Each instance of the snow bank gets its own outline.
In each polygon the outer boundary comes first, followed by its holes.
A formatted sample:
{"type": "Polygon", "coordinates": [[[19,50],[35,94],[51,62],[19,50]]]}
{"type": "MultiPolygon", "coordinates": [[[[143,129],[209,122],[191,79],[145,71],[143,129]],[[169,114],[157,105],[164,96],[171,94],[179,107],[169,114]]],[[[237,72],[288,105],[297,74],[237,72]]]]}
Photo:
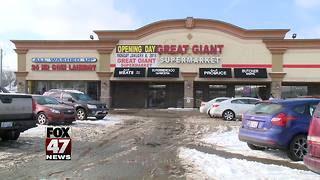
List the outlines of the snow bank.
{"type": "Polygon", "coordinates": [[[170,107],[172,108],[168,108],[167,110],[176,111],[192,111],[196,109],[192,108],[176,108],[170,107]]]}
{"type": "Polygon", "coordinates": [[[48,126],[44,125],[36,125],[38,126],[27,130],[22,133],[21,132],[21,137],[44,137],[45,139],[46,133],[46,127],[48,126]]]}
{"type": "Polygon", "coordinates": [[[92,119],[94,120],[84,120],[82,121],[78,120],[73,123],[77,124],[84,124],[101,125],[106,126],[115,125],[115,124],[120,122],[120,117],[108,116],[107,115],[104,119],[100,120],[92,119]]]}
{"type": "MultiPolygon", "coordinates": [[[[117,123],[121,122],[121,117],[115,116],[106,116],[104,119],[100,120],[92,119],[94,120],[90,120],[78,121],[80,120],[75,121],[72,125],[68,125],[68,126],[80,128],[86,125],[86,124],[104,126],[111,126],[116,124],[117,123]],[[77,126],[80,125],[82,126],[77,126]]],[[[21,132],[21,137],[45,137],[46,135],[46,127],[49,127],[46,125],[36,125],[38,126],[27,130],[22,133],[21,132]]]]}
{"type": "Polygon", "coordinates": [[[241,154],[245,156],[250,156],[280,160],[289,160],[285,152],[278,150],[274,150],[268,149],[270,150],[260,151],[252,150],[248,147],[246,143],[239,140],[238,137],[238,132],[239,130],[235,128],[230,131],[226,131],[226,127],[219,127],[218,131],[215,132],[202,139],[203,142],[214,145],[217,149],[222,150],[229,152],[241,154]]]}
{"type": "Polygon", "coordinates": [[[186,175],[190,176],[196,179],[232,179],[237,178],[238,180],[243,179],[247,180],[252,179],[304,179],[302,180],[314,179],[318,177],[318,175],[310,171],[297,170],[286,167],[275,165],[265,164],[257,162],[244,160],[234,159],[227,159],[214,155],[208,154],[192,149],[184,148],[180,148],[178,154],[181,159],[184,166],[187,167],[187,171],[192,171],[186,175]]]}

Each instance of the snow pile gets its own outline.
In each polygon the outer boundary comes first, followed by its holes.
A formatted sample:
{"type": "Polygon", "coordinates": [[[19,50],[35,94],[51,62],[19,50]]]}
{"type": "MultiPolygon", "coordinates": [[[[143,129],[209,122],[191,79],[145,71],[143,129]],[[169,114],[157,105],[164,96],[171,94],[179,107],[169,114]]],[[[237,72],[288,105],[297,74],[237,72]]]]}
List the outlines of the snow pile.
{"type": "Polygon", "coordinates": [[[243,160],[235,159],[226,159],[215,155],[207,154],[193,149],[183,148],[179,148],[179,158],[181,158],[183,165],[190,171],[187,175],[195,179],[234,179],[234,178],[247,180],[252,179],[302,179],[306,180],[310,179],[315,179],[318,175],[310,171],[297,170],[286,167],[275,165],[265,164],[252,161],[243,160]]]}
{"type": "Polygon", "coordinates": [[[260,151],[252,150],[247,146],[247,143],[243,142],[238,139],[238,132],[239,130],[235,128],[230,131],[226,131],[226,127],[219,127],[218,131],[215,132],[202,139],[203,142],[214,145],[217,149],[222,150],[224,150],[228,152],[241,154],[245,156],[252,156],[266,158],[278,160],[289,160],[285,152],[278,150],[273,150],[269,149],[264,151],[260,151]]]}
{"type": "Polygon", "coordinates": [[[175,108],[172,107],[168,108],[168,110],[175,111],[192,111],[195,109],[193,108],[175,108]]]}
{"type": "MultiPolygon", "coordinates": [[[[114,116],[106,116],[104,119],[100,120],[92,119],[94,120],[88,120],[80,121],[78,120],[72,123],[74,124],[66,126],[75,127],[76,129],[77,125],[80,129],[80,127],[83,128],[83,125],[92,125],[107,126],[111,126],[121,122],[120,117],[114,116]],[[79,127],[78,125],[82,125],[79,127]]],[[[21,132],[21,137],[45,137],[46,135],[46,127],[49,127],[46,125],[36,125],[38,126],[27,130],[22,133],[21,132]]]]}
{"type": "Polygon", "coordinates": [[[115,125],[115,124],[120,122],[120,118],[118,117],[110,116],[106,116],[104,119],[100,120],[92,119],[94,120],[81,120],[83,121],[78,120],[73,123],[77,124],[86,124],[99,125],[108,126],[115,125]]]}
{"type": "Polygon", "coordinates": [[[45,137],[46,135],[46,127],[48,126],[44,125],[36,125],[38,126],[27,130],[22,133],[21,132],[21,137],[41,137],[41,136],[45,137]]]}

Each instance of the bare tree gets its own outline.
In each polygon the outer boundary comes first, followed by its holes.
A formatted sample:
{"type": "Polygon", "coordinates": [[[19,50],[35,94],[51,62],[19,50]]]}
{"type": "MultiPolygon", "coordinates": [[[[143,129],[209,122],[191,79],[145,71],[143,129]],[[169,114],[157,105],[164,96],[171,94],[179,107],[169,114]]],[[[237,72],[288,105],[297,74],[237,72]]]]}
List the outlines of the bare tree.
{"type": "Polygon", "coordinates": [[[15,86],[16,84],[16,78],[14,72],[10,70],[4,70],[2,73],[2,87],[5,87],[10,85],[15,86]]]}

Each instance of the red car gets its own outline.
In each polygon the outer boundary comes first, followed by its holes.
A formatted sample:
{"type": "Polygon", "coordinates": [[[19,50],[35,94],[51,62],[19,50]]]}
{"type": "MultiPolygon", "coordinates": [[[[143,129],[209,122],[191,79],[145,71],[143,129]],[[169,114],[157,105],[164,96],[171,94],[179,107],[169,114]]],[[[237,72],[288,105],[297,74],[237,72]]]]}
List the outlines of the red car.
{"type": "Polygon", "coordinates": [[[55,99],[51,97],[39,95],[32,95],[33,99],[35,100],[36,108],[35,112],[34,113],[36,117],[37,122],[42,125],[45,124],[62,124],[60,123],[67,124],[71,124],[74,120],[75,122],[76,116],[75,109],[71,106],[69,106],[61,104],[55,99]]]}
{"type": "Polygon", "coordinates": [[[316,109],[314,111],[311,123],[310,124],[308,135],[308,153],[305,157],[304,155],[304,164],[311,170],[315,172],[320,174],[320,104],[318,104],[316,109]]]}

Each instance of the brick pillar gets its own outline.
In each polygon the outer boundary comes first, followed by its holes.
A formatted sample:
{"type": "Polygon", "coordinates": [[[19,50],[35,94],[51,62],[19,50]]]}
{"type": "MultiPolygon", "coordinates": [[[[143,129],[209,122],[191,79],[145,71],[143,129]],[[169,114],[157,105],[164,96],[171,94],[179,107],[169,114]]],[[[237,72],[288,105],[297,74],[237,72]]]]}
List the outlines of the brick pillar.
{"type": "Polygon", "coordinates": [[[286,51],[287,49],[284,47],[276,47],[271,44],[268,44],[267,42],[267,46],[272,56],[272,72],[269,73],[270,76],[272,81],[271,83],[271,87],[270,92],[273,96],[275,98],[281,98],[282,94],[282,81],[286,74],[283,70],[283,55],[286,51]]]}
{"type": "Polygon", "coordinates": [[[17,84],[17,92],[22,93],[28,93],[26,77],[28,73],[29,72],[15,72],[16,76],[17,84]]]}
{"type": "Polygon", "coordinates": [[[197,73],[191,72],[183,72],[181,73],[184,79],[184,108],[193,108],[194,106],[194,89],[193,84],[194,86],[194,80],[197,75],[197,73]]]}
{"type": "Polygon", "coordinates": [[[101,92],[100,101],[106,103],[108,107],[111,107],[111,103],[112,101],[110,91],[110,79],[113,73],[110,70],[110,68],[111,54],[115,46],[117,41],[114,42],[103,48],[97,49],[97,50],[99,54],[99,68],[96,72],[100,80],[101,86],[101,92]]]}
{"type": "Polygon", "coordinates": [[[28,51],[28,49],[22,49],[18,48],[20,49],[15,49],[15,51],[17,54],[17,72],[15,72],[17,81],[17,91],[20,93],[26,93],[28,92],[27,85],[26,77],[28,73],[26,67],[26,55],[28,51]]]}
{"type": "Polygon", "coordinates": [[[272,80],[271,85],[271,94],[272,94],[274,98],[279,98],[280,100],[282,93],[282,83],[283,79],[286,74],[287,73],[281,72],[273,72],[269,73],[269,74],[272,80]]]}
{"type": "Polygon", "coordinates": [[[101,85],[101,92],[100,101],[106,103],[109,108],[111,106],[111,102],[112,98],[111,100],[110,87],[110,79],[112,75],[112,72],[97,72],[97,74],[99,77],[101,85]]]}

